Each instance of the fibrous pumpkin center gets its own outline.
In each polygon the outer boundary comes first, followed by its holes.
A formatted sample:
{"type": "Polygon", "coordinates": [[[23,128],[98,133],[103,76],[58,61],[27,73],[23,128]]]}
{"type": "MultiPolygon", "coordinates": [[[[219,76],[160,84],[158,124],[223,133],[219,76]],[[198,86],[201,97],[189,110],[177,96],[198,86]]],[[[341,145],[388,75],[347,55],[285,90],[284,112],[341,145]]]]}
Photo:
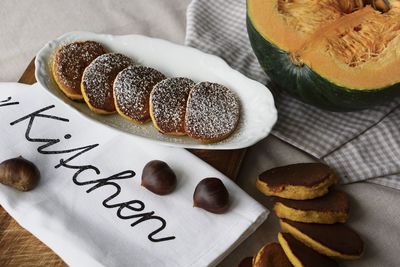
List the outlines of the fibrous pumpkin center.
{"type": "Polygon", "coordinates": [[[350,25],[347,27],[337,29],[336,35],[327,37],[327,51],[335,57],[339,59],[350,67],[358,67],[367,62],[379,60],[380,55],[383,55],[385,51],[390,45],[390,44],[395,38],[400,36],[400,21],[398,16],[393,12],[389,11],[389,13],[383,14],[378,12],[374,12],[365,17],[362,23],[355,25],[350,25]]]}
{"type": "Polygon", "coordinates": [[[334,22],[341,17],[343,13],[337,0],[279,0],[277,7],[278,11],[282,16],[284,20],[289,25],[294,29],[299,32],[306,34],[312,34],[323,25],[329,24],[334,22]]]}
{"type": "MultiPolygon", "coordinates": [[[[363,17],[361,22],[354,25],[352,20],[346,18],[349,23],[343,23],[341,27],[335,27],[332,30],[332,26],[339,22],[342,17],[347,16],[352,16],[352,13],[363,8],[364,4],[362,0],[346,0],[342,1],[334,0],[278,0],[277,9],[288,26],[295,30],[299,34],[308,36],[300,49],[303,49],[309,43],[315,43],[320,39],[327,38],[325,50],[331,55],[350,67],[357,67],[369,61],[377,60],[384,51],[395,38],[400,35],[400,25],[399,8],[396,3],[391,10],[383,14],[379,11],[370,12],[363,17]],[[326,34],[329,30],[334,31],[334,33],[326,34]],[[326,31],[322,30],[326,27],[326,31]]],[[[301,52],[297,51],[291,51],[296,54],[296,58],[301,60],[301,52]]],[[[370,0],[371,4],[376,2],[370,0]]]]}

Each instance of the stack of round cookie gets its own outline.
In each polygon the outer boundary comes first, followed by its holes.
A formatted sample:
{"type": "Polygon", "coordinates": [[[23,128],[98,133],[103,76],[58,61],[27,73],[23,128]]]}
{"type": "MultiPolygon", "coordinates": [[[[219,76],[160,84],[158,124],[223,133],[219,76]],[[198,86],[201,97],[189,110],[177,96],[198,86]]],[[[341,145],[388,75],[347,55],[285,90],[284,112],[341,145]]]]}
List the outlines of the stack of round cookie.
{"type": "Polygon", "coordinates": [[[363,242],[358,234],[352,229],[344,224],[348,220],[349,206],[348,196],[343,192],[332,189],[331,185],[337,183],[338,178],[332,169],[321,163],[301,163],[274,168],[261,173],[257,179],[256,186],[261,192],[268,196],[274,196],[274,212],[280,219],[281,232],[277,234],[279,243],[273,243],[263,246],[253,258],[252,266],[338,266],[337,262],[331,258],[350,260],[360,259],[364,249],[363,242]]]}
{"type": "Polygon", "coordinates": [[[91,41],[79,41],[59,47],[55,54],[52,67],[53,77],[59,88],[65,95],[73,100],[84,100],[91,111],[100,114],[111,114],[117,112],[123,117],[137,124],[142,124],[152,120],[154,126],[161,134],[176,135],[186,135],[204,143],[210,143],[217,142],[228,137],[237,127],[240,115],[240,105],[238,99],[232,91],[224,86],[216,83],[206,82],[196,83],[190,79],[181,77],[169,78],[155,69],[135,64],[133,60],[119,53],[107,53],[105,48],[101,44],[91,41]]]}

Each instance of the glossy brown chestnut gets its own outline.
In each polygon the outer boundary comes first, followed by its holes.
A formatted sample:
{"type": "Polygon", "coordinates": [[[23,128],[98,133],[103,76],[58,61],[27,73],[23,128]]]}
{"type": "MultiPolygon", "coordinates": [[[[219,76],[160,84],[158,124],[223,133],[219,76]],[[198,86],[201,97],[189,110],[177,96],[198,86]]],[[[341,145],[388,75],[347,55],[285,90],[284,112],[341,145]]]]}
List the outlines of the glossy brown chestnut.
{"type": "Polygon", "coordinates": [[[229,194],[226,188],[221,180],[217,178],[212,177],[210,178],[206,178],[200,181],[196,187],[193,197],[194,207],[198,207],[213,213],[221,214],[228,210],[229,206],[229,194]]]}
{"type": "Polygon", "coordinates": [[[10,186],[20,191],[28,191],[36,187],[39,181],[40,177],[40,173],[37,167],[31,162],[21,157],[17,157],[19,158],[14,158],[3,161],[0,165],[0,183],[5,185],[10,186]]]}
{"type": "Polygon", "coordinates": [[[176,176],[172,169],[170,168],[168,164],[162,161],[158,160],[149,161],[145,166],[143,170],[142,175],[141,185],[148,189],[150,191],[156,194],[161,195],[165,195],[171,193],[175,189],[177,182],[176,176]]]}

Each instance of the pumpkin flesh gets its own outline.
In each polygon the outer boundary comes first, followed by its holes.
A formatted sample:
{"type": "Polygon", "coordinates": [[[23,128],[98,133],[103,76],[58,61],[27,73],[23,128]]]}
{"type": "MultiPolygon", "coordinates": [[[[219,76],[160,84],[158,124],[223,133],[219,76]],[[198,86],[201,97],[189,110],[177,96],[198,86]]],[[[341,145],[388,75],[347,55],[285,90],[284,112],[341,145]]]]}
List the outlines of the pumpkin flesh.
{"type": "Polygon", "coordinates": [[[368,5],[350,13],[346,13],[338,0],[248,0],[247,6],[248,10],[248,23],[267,41],[272,45],[287,53],[291,64],[308,68],[331,83],[349,90],[372,91],[380,90],[400,83],[400,0],[391,1],[391,7],[388,12],[382,13],[368,5]]]}

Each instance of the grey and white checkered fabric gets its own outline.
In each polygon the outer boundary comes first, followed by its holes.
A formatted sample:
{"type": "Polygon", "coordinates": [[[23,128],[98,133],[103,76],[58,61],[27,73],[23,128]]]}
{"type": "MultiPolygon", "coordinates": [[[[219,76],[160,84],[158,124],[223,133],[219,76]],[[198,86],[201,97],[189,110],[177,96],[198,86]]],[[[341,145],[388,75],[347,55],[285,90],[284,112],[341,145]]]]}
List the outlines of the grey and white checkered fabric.
{"type": "MultiPolygon", "coordinates": [[[[367,110],[348,113],[339,113],[324,111],[300,102],[281,92],[275,98],[279,114],[278,122],[272,133],[281,139],[301,149],[326,162],[336,170],[341,176],[344,183],[354,182],[364,180],[395,188],[400,189],[400,99],[398,98],[390,103],[367,110]]],[[[246,14],[245,0],[193,0],[187,9],[187,21],[186,44],[212,54],[218,55],[234,68],[248,76],[265,84],[269,80],[261,68],[252,50],[248,39],[245,20],[246,14]]]]}

